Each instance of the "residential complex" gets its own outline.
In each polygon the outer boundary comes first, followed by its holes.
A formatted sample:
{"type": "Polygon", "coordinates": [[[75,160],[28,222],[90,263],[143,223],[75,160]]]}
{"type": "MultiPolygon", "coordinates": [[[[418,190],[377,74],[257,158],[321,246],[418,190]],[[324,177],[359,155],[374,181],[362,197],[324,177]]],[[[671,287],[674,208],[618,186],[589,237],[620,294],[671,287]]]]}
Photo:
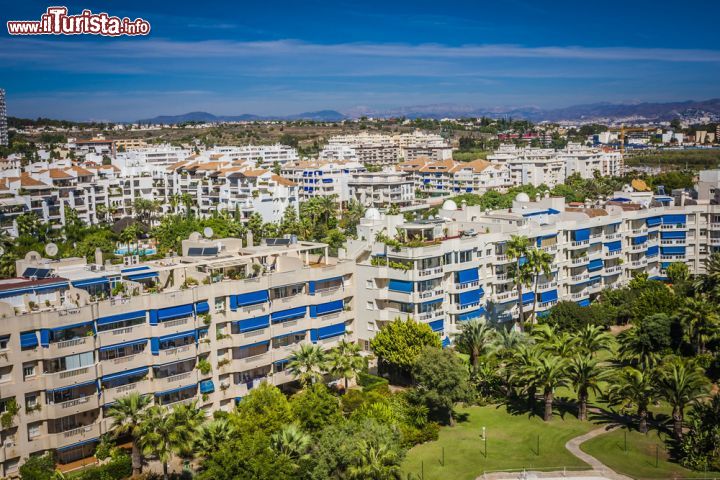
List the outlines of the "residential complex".
{"type": "Polygon", "coordinates": [[[364,164],[377,166],[392,165],[404,160],[413,160],[420,157],[426,157],[432,160],[443,160],[452,158],[452,148],[440,135],[417,132],[394,135],[373,134],[365,132],[357,135],[343,135],[332,137],[328,140],[328,145],[320,154],[321,158],[339,159],[341,155],[350,155],[353,150],[355,154],[354,159],[364,164]]]}
{"type": "Polygon", "coordinates": [[[6,146],[9,144],[6,106],[5,93],[5,89],[0,89],[0,146],[6,146]]]}
{"type": "Polygon", "coordinates": [[[432,195],[443,195],[465,193],[471,193],[482,194],[490,190],[505,192],[514,185],[511,179],[509,166],[501,163],[493,163],[483,160],[476,160],[468,162],[458,162],[451,160],[432,161],[427,158],[418,158],[418,159],[401,163],[396,167],[399,171],[409,173],[418,191],[424,193],[432,195]]]}
{"type": "Polygon", "coordinates": [[[367,170],[363,165],[355,161],[333,160],[319,160],[315,161],[301,161],[283,166],[280,175],[297,184],[299,188],[298,192],[301,202],[314,197],[333,197],[339,202],[344,204],[352,198],[349,187],[349,182],[353,175],[367,170]]]}
{"type": "Polygon", "coordinates": [[[183,243],[180,255],[142,263],[129,256],[122,265],[113,265],[97,253],[94,264],[78,258],[50,260],[32,252],[16,263],[19,277],[0,281],[0,313],[5,320],[0,331],[0,407],[4,412],[13,399],[21,407],[9,428],[2,428],[0,452],[1,475],[14,475],[21,460],[30,454],[52,449],[63,463],[89,456],[100,437],[111,428],[106,409],[130,391],[151,395],[156,404],[167,405],[194,400],[206,411],[231,409],[249,390],[264,381],[283,387],[294,379],[284,370],[290,354],[302,341],[330,348],[342,337],[369,348],[369,340],[386,323],[405,316],[428,324],[448,346],[462,322],[475,318],[510,326],[518,317],[522,302],[526,322],[545,315],[559,300],[588,305],[603,289],[622,286],[640,272],[662,280],[670,263],[683,261],[693,273],[703,272],[703,260],[720,248],[720,172],[703,172],[696,199],[681,191],[672,196],[622,191],[603,203],[571,208],[562,198],[517,196],[510,209],[488,211],[447,200],[434,219],[407,221],[403,215],[385,215],[375,208],[369,208],[357,229],[359,236],[340,249],[337,258],[329,257],[328,245],[285,239],[206,239],[195,233],[183,243]],[[512,235],[522,235],[553,256],[551,275],[542,275],[518,297],[508,270],[514,260],[507,255],[507,243],[512,235]]]}
{"type": "Polygon", "coordinates": [[[384,172],[366,172],[353,174],[349,182],[349,189],[350,197],[356,199],[363,207],[378,208],[387,208],[392,206],[403,207],[410,206],[415,200],[414,182],[405,172],[383,171],[384,172]]]}

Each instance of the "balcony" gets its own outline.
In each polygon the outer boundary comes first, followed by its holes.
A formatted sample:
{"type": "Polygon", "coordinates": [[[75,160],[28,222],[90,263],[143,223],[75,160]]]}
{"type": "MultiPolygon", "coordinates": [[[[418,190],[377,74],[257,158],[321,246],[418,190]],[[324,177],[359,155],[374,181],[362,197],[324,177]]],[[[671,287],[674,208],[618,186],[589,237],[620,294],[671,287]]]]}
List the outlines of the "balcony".
{"type": "Polygon", "coordinates": [[[162,350],[160,350],[158,364],[162,364],[186,360],[196,357],[196,346],[194,343],[185,345],[179,347],[162,350]]]}
{"type": "Polygon", "coordinates": [[[44,405],[47,412],[47,418],[51,419],[60,418],[71,415],[96,409],[100,407],[99,398],[95,393],[87,396],[59,403],[44,405]]]}
{"type": "Polygon", "coordinates": [[[720,230],[720,223],[709,223],[708,228],[711,230],[720,230]]]}
{"type": "Polygon", "coordinates": [[[546,310],[552,307],[558,303],[558,301],[557,300],[553,300],[551,301],[539,303],[537,305],[537,311],[546,310]]]}
{"type": "Polygon", "coordinates": [[[539,291],[544,291],[553,288],[557,287],[557,281],[550,281],[552,282],[541,283],[543,284],[538,284],[536,290],[539,291]]]}
{"type": "Polygon", "coordinates": [[[583,273],[585,274],[581,274],[573,276],[570,277],[570,281],[574,283],[586,280],[589,278],[589,274],[587,273],[583,273]]]}
{"type": "Polygon", "coordinates": [[[131,326],[117,329],[98,332],[97,337],[97,341],[98,347],[108,346],[149,337],[150,336],[148,324],[138,324],[140,325],[131,326]]]}
{"type": "Polygon", "coordinates": [[[419,278],[424,278],[431,277],[442,276],[444,272],[442,266],[437,267],[429,268],[417,271],[416,276],[419,278]]]}
{"type": "Polygon", "coordinates": [[[646,234],[648,231],[647,227],[643,227],[635,229],[634,229],[629,233],[632,235],[639,235],[646,234]]]}
{"type": "Polygon", "coordinates": [[[163,391],[172,389],[197,383],[198,379],[198,371],[194,369],[187,372],[177,374],[162,378],[153,378],[153,388],[158,391],[163,391]]]}
{"type": "Polygon", "coordinates": [[[269,351],[261,354],[243,358],[233,359],[231,363],[231,371],[236,372],[242,372],[271,364],[271,356],[269,351]]]}
{"type": "Polygon", "coordinates": [[[687,228],[687,224],[663,224],[662,226],[662,230],[686,230],[687,228]]]}
{"type": "Polygon", "coordinates": [[[474,281],[472,282],[460,284],[453,284],[451,287],[451,293],[455,293],[462,292],[468,290],[478,289],[480,284],[479,281],[474,281]]]}
{"type": "Polygon", "coordinates": [[[632,245],[630,246],[629,250],[634,252],[639,251],[643,251],[647,249],[647,242],[644,242],[644,243],[632,245]]]}
{"type": "Polygon", "coordinates": [[[665,239],[660,241],[661,245],[679,245],[683,246],[687,243],[686,239],[665,239]]]}
{"type": "Polygon", "coordinates": [[[621,273],[622,271],[622,266],[618,265],[615,266],[607,267],[603,270],[606,275],[611,275],[621,273]]]}
{"type": "Polygon", "coordinates": [[[49,448],[60,448],[72,445],[83,441],[97,438],[101,435],[99,423],[94,423],[89,425],[79,427],[59,433],[49,434],[47,436],[48,438],[49,448]]]}
{"type": "Polygon", "coordinates": [[[64,341],[52,343],[49,344],[46,354],[46,358],[50,358],[59,357],[92,351],[95,347],[95,338],[92,336],[86,336],[84,337],[80,337],[64,341]]]}
{"type": "Polygon", "coordinates": [[[618,257],[622,254],[621,250],[617,250],[613,251],[604,251],[603,256],[604,259],[609,259],[618,257]]]}
{"type": "Polygon", "coordinates": [[[642,259],[637,260],[630,262],[631,269],[632,268],[646,267],[648,262],[646,257],[642,259]]]}
{"type": "Polygon", "coordinates": [[[573,293],[571,295],[571,299],[574,300],[580,300],[588,297],[589,295],[589,293],[587,291],[583,290],[584,291],[573,293]]]}
{"type": "Polygon", "coordinates": [[[589,262],[589,258],[587,255],[585,256],[571,259],[571,264],[573,265],[577,265],[584,264],[589,262]]]}
{"type": "Polygon", "coordinates": [[[501,302],[508,301],[513,299],[517,299],[518,295],[518,291],[516,290],[510,290],[512,291],[507,291],[499,293],[495,293],[494,296],[496,302],[501,302]]]}
{"type": "Polygon", "coordinates": [[[149,393],[153,391],[150,380],[145,379],[134,383],[131,383],[112,388],[103,389],[103,404],[111,403],[133,392],[144,394],[149,393]]]}
{"type": "Polygon", "coordinates": [[[605,240],[608,241],[621,239],[622,235],[622,234],[618,232],[619,233],[606,234],[605,236],[605,240]]]}
{"type": "Polygon", "coordinates": [[[119,357],[113,359],[103,360],[99,362],[100,369],[102,376],[142,367],[150,363],[151,363],[149,353],[143,352],[135,354],[119,357]]]}
{"type": "Polygon", "coordinates": [[[96,369],[95,365],[91,365],[75,369],[52,373],[44,373],[43,376],[46,380],[46,385],[51,385],[55,388],[76,384],[95,381],[96,377],[96,369]]]}
{"type": "Polygon", "coordinates": [[[583,240],[579,241],[572,241],[570,245],[571,248],[583,248],[589,246],[590,242],[590,240],[583,240]]]}

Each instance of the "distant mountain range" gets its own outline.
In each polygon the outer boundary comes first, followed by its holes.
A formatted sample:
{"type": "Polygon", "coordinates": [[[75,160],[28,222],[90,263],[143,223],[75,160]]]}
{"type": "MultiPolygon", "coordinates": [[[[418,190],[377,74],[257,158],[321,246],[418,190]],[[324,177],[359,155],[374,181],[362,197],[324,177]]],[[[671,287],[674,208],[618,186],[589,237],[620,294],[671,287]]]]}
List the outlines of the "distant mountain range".
{"type": "Polygon", "coordinates": [[[720,116],[720,98],[707,100],[661,103],[646,103],[624,104],[602,103],[579,105],[556,109],[541,109],[533,106],[523,107],[508,107],[480,108],[455,104],[432,104],[402,107],[391,109],[373,109],[365,107],[354,107],[342,113],[334,110],[324,110],[283,116],[244,114],[233,116],[218,116],[205,112],[194,112],[178,115],[165,115],[139,121],[143,123],[174,124],[189,122],[229,122],[240,121],[285,120],[339,121],[364,116],[379,118],[404,117],[409,118],[431,118],[436,119],[466,117],[509,117],[534,121],[600,121],[630,119],[654,121],[669,121],[676,118],[689,118],[707,115],[714,117],[720,116]]]}
{"type": "Polygon", "coordinates": [[[302,120],[325,121],[338,121],[348,118],[344,115],[334,110],[321,110],[323,111],[307,112],[293,115],[281,116],[263,116],[251,114],[244,114],[233,116],[217,116],[207,112],[190,112],[185,114],[175,115],[163,115],[148,119],[139,120],[140,123],[167,124],[176,124],[190,122],[201,122],[205,123],[226,122],[254,121],[269,120],[302,120]]]}

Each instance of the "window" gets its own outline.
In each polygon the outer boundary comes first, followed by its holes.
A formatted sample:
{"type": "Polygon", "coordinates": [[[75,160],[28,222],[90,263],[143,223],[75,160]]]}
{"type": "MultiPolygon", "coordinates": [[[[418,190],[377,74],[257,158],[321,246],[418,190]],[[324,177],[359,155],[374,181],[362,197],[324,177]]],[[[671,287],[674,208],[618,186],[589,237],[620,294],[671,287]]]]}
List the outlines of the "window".
{"type": "Polygon", "coordinates": [[[367,310],[374,310],[374,302],[372,301],[367,301],[367,307],[366,305],[367,310]]]}
{"type": "Polygon", "coordinates": [[[40,424],[38,423],[34,423],[36,424],[32,424],[28,425],[28,438],[31,439],[37,438],[41,433],[40,424]]]}
{"type": "Polygon", "coordinates": [[[222,296],[224,297],[215,297],[214,302],[214,307],[216,312],[221,312],[225,311],[226,297],[222,296]]]}
{"type": "Polygon", "coordinates": [[[8,349],[8,345],[10,337],[10,335],[7,335],[0,337],[0,351],[3,351],[8,349]]]}
{"type": "Polygon", "coordinates": [[[23,367],[23,375],[24,379],[30,378],[35,376],[36,372],[36,369],[35,364],[24,364],[23,367]]]}
{"type": "Polygon", "coordinates": [[[38,398],[37,394],[32,393],[34,394],[27,394],[25,395],[25,399],[26,409],[31,409],[35,408],[38,404],[37,402],[38,398]]]}
{"type": "Polygon", "coordinates": [[[366,281],[366,288],[369,289],[373,289],[374,285],[374,281],[371,279],[370,279],[366,281]]]}

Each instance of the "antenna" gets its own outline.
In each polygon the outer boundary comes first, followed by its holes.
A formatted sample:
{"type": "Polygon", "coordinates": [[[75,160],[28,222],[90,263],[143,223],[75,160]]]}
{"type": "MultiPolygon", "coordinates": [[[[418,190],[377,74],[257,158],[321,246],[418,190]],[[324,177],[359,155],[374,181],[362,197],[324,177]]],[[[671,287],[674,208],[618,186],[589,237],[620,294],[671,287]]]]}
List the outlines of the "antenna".
{"type": "Polygon", "coordinates": [[[50,243],[46,245],[45,249],[45,253],[49,256],[53,256],[57,255],[58,251],[58,246],[54,243],[50,243]]]}

